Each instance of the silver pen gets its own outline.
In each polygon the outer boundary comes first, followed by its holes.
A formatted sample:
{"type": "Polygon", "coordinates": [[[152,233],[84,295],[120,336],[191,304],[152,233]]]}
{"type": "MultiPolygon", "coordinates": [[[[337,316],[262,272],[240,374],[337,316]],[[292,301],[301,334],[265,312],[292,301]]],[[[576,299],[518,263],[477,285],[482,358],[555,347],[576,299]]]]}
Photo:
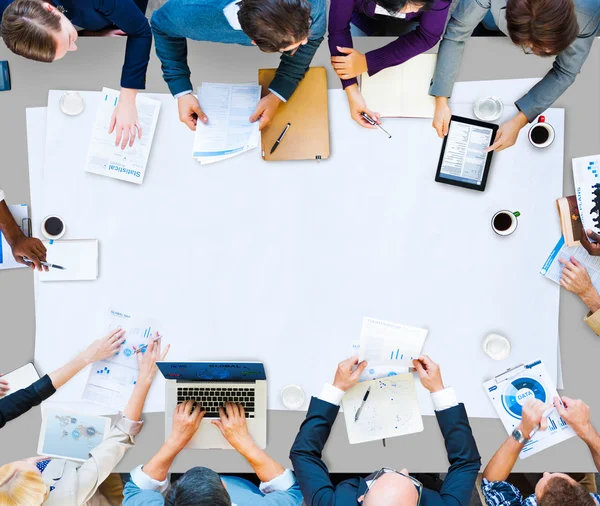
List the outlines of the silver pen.
{"type": "MultiPolygon", "coordinates": [[[[62,266],[45,262],[40,262],[41,265],[49,268],[53,268],[61,270],[66,270],[66,268],[62,266]]],[[[23,260],[28,264],[33,264],[34,262],[28,258],[24,256],[23,255],[23,260]]]]}
{"type": "Polygon", "coordinates": [[[390,138],[392,137],[383,127],[368,115],[364,112],[361,112],[361,116],[370,124],[376,126],[381,130],[390,138]]]}
{"type": "MultiPolygon", "coordinates": [[[[135,350],[134,354],[136,354],[145,351],[149,345],[147,344],[143,344],[136,350],[135,350]]],[[[153,338],[153,342],[156,342],[164,336],[160,335],[157,335],[159,336],[154,339],[153,338]]]]}
{"type": "Polygon", "coordinates": [[[361,412],[370,393],[371,387],[372,386],[369,386],[358,409],[355,415],[354,420],[355,422],[358,421],[359,416],[361,412]]]}

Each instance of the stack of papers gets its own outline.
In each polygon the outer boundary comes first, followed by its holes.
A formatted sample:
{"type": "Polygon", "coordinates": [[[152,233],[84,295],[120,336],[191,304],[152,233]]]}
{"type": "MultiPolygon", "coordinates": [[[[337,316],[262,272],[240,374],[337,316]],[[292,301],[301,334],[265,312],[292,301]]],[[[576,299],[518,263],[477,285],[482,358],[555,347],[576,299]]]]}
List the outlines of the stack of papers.
{"type": "Polygon", "coordinates": [[[115,146],[115,132],[108,134],[113,113],[119,100],[119,92],[108,88],[103,88],[104,97],[97,113],[93,132],[84,167],[85,171],[110,177],[133,183],[142,184],[158,119],[161,102],[138,95],[136,101],[138,116],[138,120],[142,130],[142,139],[136,138],[134,144],[123,149],[119,146],[115,146]]]}
{"type": "Polygon", "coordinates": [[[253,114],[260,99],[261,89],[260,85],[246,84],[239,84],[203,83],[198,92],[198,97],[201,108],[208,118],[208,124],[198,121],[194,140],[193,155],[202,165],[217,162],[243,153],[258,146],[259,134],[259,122],[250,123],[249,118],[253,114]]]}

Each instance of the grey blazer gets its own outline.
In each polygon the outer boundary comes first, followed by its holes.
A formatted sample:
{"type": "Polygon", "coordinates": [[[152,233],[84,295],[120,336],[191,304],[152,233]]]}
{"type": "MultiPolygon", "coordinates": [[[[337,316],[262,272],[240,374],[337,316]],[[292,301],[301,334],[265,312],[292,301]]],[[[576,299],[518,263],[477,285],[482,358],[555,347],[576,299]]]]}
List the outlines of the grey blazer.
{"type": "MultiPolygon", "coordinates": [[[[525,114],[530,122],[552,105],[574,81],[589,53],[595,36],[600,30],[600,0],[574,0],[579,28],[579,34],[576,40],[566,49],[556,56],[552,68],[541,81],[515,103],[518,109],[525,114]]],[[[450,97],[463,55],[464,45],[477,25],[489,11],[492,15],[497,26],[504,34],[509,35],[505,16],[507,0],[460,0],[451,16],[439,48],[436,68],[429,91],[430,95],[450,97]]]]}

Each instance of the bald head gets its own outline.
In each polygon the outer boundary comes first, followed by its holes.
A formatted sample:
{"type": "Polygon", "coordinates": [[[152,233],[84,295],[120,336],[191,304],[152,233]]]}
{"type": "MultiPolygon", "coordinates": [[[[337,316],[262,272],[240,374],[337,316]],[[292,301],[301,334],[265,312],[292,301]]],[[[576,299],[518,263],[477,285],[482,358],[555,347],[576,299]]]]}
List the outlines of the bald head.
{"type": "MultiPolygon", "coordinates": [[[[409,478],[396,473],[390,472],[384,474],[378,478],[369,491],[363,502],[363,506],[416,506],[418,499],[418,491],[409,478]]],[[[406,470],[402,470],[407,474],[406,470]]]]}

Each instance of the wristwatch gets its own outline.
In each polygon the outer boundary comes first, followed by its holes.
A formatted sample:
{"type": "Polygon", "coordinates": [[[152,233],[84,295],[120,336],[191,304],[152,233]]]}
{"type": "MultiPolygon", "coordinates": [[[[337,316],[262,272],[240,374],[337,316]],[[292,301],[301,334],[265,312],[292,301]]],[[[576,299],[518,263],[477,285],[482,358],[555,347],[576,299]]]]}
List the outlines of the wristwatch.
{"type": "Polygon", "coordinates": [[[512,437],[520,444],[526,444],[529,440],[523,433],[520,429],[515,429],[512,433],[512,437]]]}

